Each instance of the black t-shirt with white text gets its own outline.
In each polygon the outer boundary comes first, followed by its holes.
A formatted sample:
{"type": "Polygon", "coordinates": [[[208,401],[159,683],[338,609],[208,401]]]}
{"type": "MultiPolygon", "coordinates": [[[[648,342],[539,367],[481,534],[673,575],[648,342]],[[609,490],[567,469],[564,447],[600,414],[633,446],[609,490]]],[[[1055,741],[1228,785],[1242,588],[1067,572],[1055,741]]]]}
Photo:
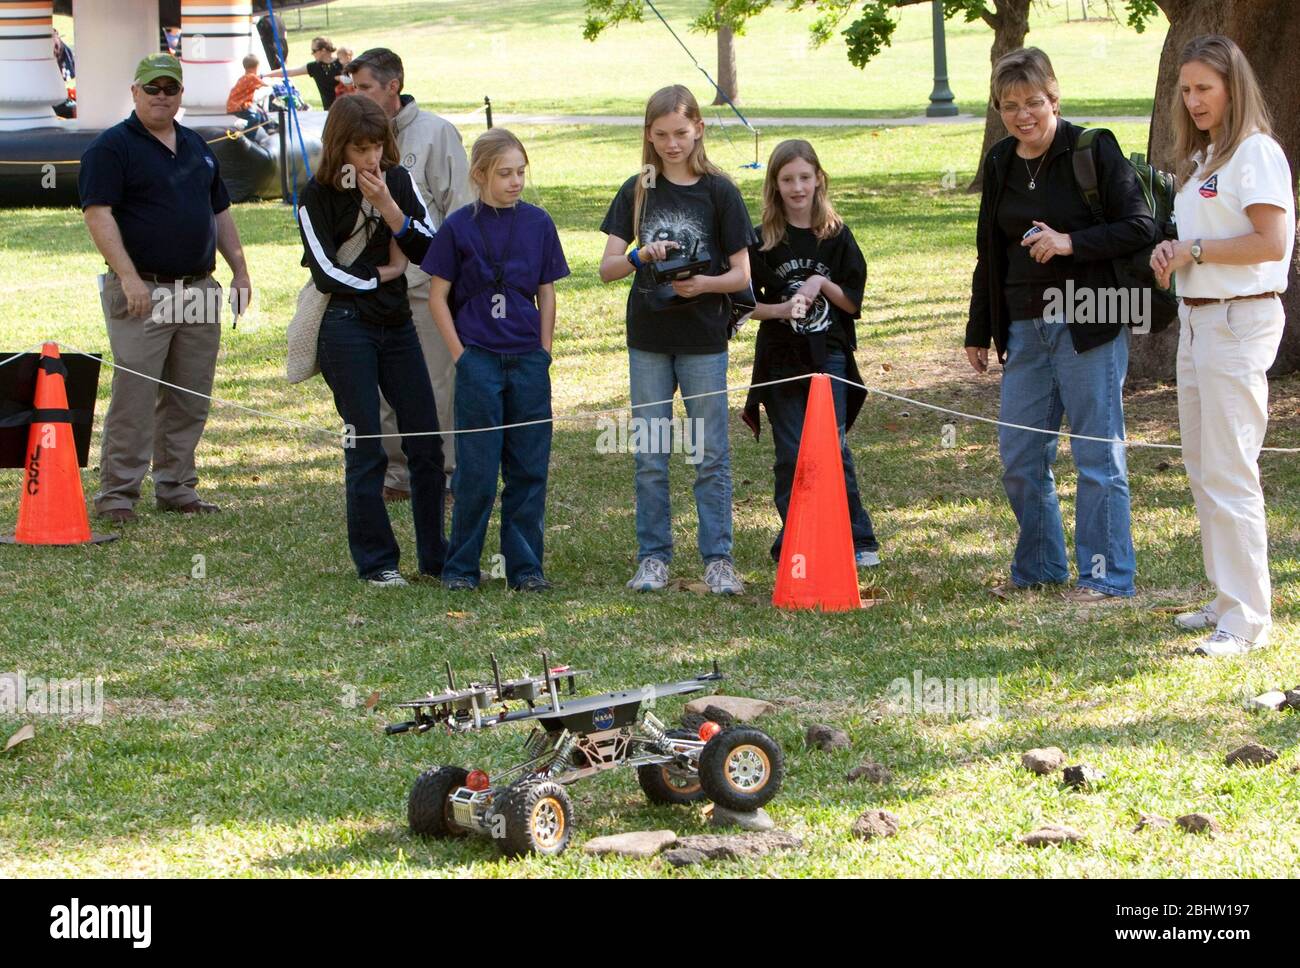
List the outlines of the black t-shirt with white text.
{"type": "MultiPolygon", "coordinates": [[[[823,275],[841,288],[849,299],[860,306],[866,282],[867,268],[865,260],[850,229],[845,225],[832,237],[820,241],[811,229],[788,225],[784,239],[770,250],[760,251],[761,242],[750,247],[750,259],[756,298],[762,303],[781,303],[790,299],[811,275],[823,275]]],[[[855,320],[861,313],[849,314],[831,301],[830,306],[831,325],[825,335],[827,345],[851,352],[856,346],[855,320]]],[[[773,345],[806,344],[808,337],[796,332],[786,320],[768,319],[761,322],[759,337],[773,345]]]]}
{"type": "MultiPolygon", "coordinates": [[[[638,247],[659,240],[677,241],[682,248],[670,251],[669,258],[685,252],[710,261],[709,275],[723,274],[728,255],[749,247],[754,240],[749,214],[738,187],[726,176],[706,175],[691,185],[678,185],[660,174],[654,187],[645,189],[638,247]]],[[[725,352],[730,305],[726,295],[709,293],[689,300],[676,296],[670,284],[656,285],[650,263],[645,263],[634,274],[627,306],[628,347],[647,351],[672,354],[697,354],[725,352]]],[[[637,176],[628,179],[618,191],[600,227],[605,234],[632,241],[637,176]]]]}

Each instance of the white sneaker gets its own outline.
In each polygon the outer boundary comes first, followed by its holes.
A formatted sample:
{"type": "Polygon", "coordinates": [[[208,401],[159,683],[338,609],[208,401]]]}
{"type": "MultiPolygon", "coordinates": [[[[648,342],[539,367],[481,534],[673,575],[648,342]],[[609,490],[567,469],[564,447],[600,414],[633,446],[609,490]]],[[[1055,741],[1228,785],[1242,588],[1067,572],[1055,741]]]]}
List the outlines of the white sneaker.
{"type": "Polygon", "coordinates": [[[880,563],[880,557],[878,551],[864,550],[855,551],[855,563],[858,568],[878,567],[880,563]]]}
{"type": "Polygon", "coordinates": [[[643,592],[663,590],[668,585],[669,575],[667,565],[662,559],[655,557],[648,557],[640,561],[636,574],[627,584],[628,588],[634,591],[643,592]]]}
{"type": "Polygon", "coordinates": [[[1181,613],[1175,616],[1175,624],[1183,629],[1191,631],[1200,631],[1217,627],[1218,617],[1211,605],[1206,605],[1196,611],[1181,613]]]}
{"type": "Polygon", "coordinates": [[[369,585],[377,587],[407,587],[408,583],[396,569],[390,569],[381,572],[374,576],[368,579],[369,585]]]}
{"type": "Polygon", "coordinates": [[[706,566],[704,580],[713,594],[734,595],[740,595],[744,593],[744,587],[735,570],[734,565],[729,559],[721,558],[709,562],[706,566]]]}
{"type": "Polygon", "coordinates": [[[1194,650],[1194,654],[1212,657],[1225,657],[1242,655],[1246,654],[1257,646],[1238,636],[1222,630],[1216,630],[1202,641],[1194,650]]]}

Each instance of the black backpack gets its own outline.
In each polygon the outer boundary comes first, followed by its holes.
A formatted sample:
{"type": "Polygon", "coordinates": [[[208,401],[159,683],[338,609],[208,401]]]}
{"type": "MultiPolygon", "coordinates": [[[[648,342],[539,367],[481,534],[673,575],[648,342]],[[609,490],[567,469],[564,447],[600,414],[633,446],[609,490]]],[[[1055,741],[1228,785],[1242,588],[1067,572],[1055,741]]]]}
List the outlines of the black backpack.
{"type": "Polygon", "coordinates": [[[268,65],[271,70],[280,70],[283,66],[279,54],[283,52],[284,58],[288,58],[288,41],[283,20],[278,16],[265,15],[256,23],[256,29],[267,57],[268,65]],[[280,40],[278,51],[276,40],[277,32],[280,40]]]}
{"type": "MultiPolygon", "coordinates": [[[[1151,293],[1150,332],[1161,332],[1178,316],[1178,299],[1173,281],[1168,289],[1160,289],[1150,266],[1151,252],[1161,241],[1177,239],[1177,232],[1174,217],[1175,178],[1153,167],[1142,153],[1131,153],[1128,160],[1138,178],[1148,210],[1156,223],[1157,233],[1153,243],[1129,255],[1116,258],[1113,262],[1118,286],[1131,289],[1149,289],[1151,293]]],[[[1072,159],[1075,180],[1096,222],[1102,223],[1104,218],[1098,186],[1096,141],[1105,128],[1085,128],[1079,136],[1072,159]]]]}

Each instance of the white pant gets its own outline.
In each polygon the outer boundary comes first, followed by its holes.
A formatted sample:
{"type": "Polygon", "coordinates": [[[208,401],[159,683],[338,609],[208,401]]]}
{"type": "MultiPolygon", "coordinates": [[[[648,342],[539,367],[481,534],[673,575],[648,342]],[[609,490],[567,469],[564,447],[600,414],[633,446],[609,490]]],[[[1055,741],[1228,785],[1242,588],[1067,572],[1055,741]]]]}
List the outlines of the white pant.
{"type": "MultiPolygon", "coordinates": [[[[440,430],[452,429],[454,422],[454,390],[455,368],[449,351],[433,319],[428,303],[429,287],[427,283],[418,288],[408,290],[412,316],[432,385],[440,430]]],[[[410,491],[410,478],[405,455],[401,448],[401,437],[385,436],[382,442],[389,462],[385,477],[385,486],[405,491],[410,491]]],[[[384,435],[396,435],[398,431],[395,413],[380,393],[381,430],[384,435]]],[[[454,436],[442,436],[445,471],[449,476],[455,467],[454,436]]]]}
{"type": "Polygon", "coordinates": [[[1199,519],[1206,573],[1218,592],[1212,607],[1218,616],[1218,628],[1254,643],[1265,643],[1271,624],[1271,601],[1265,509],[1257,461],[1267,428],[1268,384],[1266,373],[1277,355],[1285,321],[1281,300],[1273,299],[1241,300],[1195,307],[1180,306],[1181,329],[1177,360],[1177,383],[1182,452],[1199,519]]]}

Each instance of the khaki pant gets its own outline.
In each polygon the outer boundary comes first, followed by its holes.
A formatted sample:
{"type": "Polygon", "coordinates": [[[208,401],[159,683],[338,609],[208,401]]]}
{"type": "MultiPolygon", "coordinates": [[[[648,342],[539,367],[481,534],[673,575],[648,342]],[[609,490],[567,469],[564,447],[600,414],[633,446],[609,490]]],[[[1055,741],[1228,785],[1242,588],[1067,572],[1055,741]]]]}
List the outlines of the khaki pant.
{"type": "Polygon", "coordinates": [[[150,317],[128,317],[126,297],[117,274],[107,273],[101,297],[114,364],[137,372],[113,370],[111,400],[102,426],[101,487],[93,501],[98,512],[133,507],[140,496],[141,484],[152,462],[155,498],[160,502],[180,506],[197,500],[195,453],[209,410],[208,398],[163,387],[137,373],[206,394],[211,393],[220,341],[221,286],[211,276],[184,288],[178,302],[176,286],[155,285],[150,317]]]}
{"type": "MultiPolygon", "coordinates": [[[[413,320],[433,388],[439,426],[444,431],[454,427],[454,391],[455,369],[450,353],[432,317],[428,303],[429,287],[427,283],[417,288],[408,290],[413,320]]],[[[384,486],[405,491],[410,491],[410,481],[406,458],[401,448],[401,439],[395,436],[387,436],[382,439],[388,462],[384,486]]],[[[380,402],[381,430],[386,435],[395,435],[398,431],[395,414],[381,393],[380,402]]],[[[449,436],[442,437],[445,472],[450,475],[455,465],[454,438],[449,436]]]]}
{"type": "Polygon", "coordinates": [[[1280,299],[1270,298],[1180,308],[1181,327],[1177,361],[1177,383],[1182,453],[1199,520],[1206,573],[1218,592],[1212,606],[1219,619],[1216,627],[1254,643],[1265,644],[1271,624],[1271,599],[1265,507],[1257,462],[1268,422],[1268,384],[1266,373],[1277,355],[1285,320],[1280,299]]]}

